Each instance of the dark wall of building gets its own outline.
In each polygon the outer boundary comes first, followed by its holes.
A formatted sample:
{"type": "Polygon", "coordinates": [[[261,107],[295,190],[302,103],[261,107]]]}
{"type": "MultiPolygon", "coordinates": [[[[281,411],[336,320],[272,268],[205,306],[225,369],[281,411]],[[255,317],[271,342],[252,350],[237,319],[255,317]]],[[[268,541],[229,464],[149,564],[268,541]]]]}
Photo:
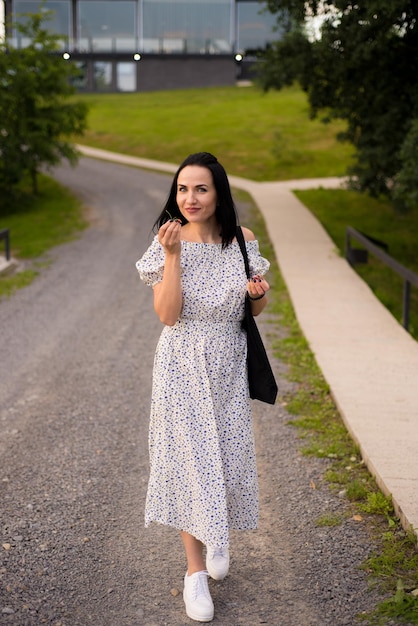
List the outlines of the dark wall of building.
{"type": "Polygon", "coordinates": [[[239,77],[240,69],[232,55],[142,55],[140,60],[135,62],[132,54],[128,55],[103,53],[99,55],[72,53],[70,59],[82,67],[82,77],[73,84],[77,90],[87,92],[107,92],[130,91],[144,92],[165,90],[207,87],[229,86],[234,85],[239,77]],[[129,65],[132,72],[131,81],[127,89],[118,78],[118,68],[129,65]],[[106,78],[100,77],[100,68],[106,67],[106,78]]]}
{"type": "Polygon", "coordinates": [[[173,57],[167,55],[163,57],[155,56],[144,56],[138,63],[137,78],[137,91],[148,91],[217,86],[227,86],[235,84],[237,75],[237,67],[232,55],[224,56],[180,56],[173,57]]]}

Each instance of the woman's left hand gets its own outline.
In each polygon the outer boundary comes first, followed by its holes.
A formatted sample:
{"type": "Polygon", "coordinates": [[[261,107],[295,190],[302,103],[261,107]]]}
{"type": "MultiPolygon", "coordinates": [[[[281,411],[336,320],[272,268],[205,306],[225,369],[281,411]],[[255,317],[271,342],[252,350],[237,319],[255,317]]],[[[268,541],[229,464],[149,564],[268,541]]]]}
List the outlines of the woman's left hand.
{"type": "Polygon", "coordinates": [[[270,289],[268,282],[261,276],[257,275],[248,281],[247,286],[247,290],[250,298],[252,315],[257,316],[263,311],[267,303],[267,299],[265,296],[266,292],[270,289]]]}
{"type": "Polygon", "coordinates": [[[247,290],[249,294],[250,298],[262,298],[266,292],[270,289],[269,283],[265,280],[263,276],[257,275],[248,281],[247,286],[247,290]]]}

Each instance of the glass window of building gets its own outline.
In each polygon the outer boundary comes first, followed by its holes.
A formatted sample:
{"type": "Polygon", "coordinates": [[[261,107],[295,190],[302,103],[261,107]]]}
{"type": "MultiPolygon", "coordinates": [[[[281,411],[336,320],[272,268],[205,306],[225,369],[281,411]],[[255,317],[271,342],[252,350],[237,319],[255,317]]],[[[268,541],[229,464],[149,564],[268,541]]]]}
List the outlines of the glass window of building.
{"type": "Polygon", "coordinates": [[[232,51],[234,38],[233,31],[234,22],[233,18],[234,0],[142,0],[142,11],[143,17],[141,26],[140,46],[143,52],[185,53],[228,53],[232,51]]]}
{"type": "Polygon", "coordinates": [[[276,23],[276,18],[270,12],[263,10],[266,6],[257,1],[246,1],[244,2],[237,2],[237,35],[236,50],[242,53],[254,51],[265,47],[267,43],[277,40],[278,36],[277,32],[273,32],[273,28],[276,23]]]}
{"type": "Polygon", "coordinates": [[[83,61],[83,62],[77,61],[75,64],[77,71],[75,75],[71,81],[72,86],[79,92],[83,92],[88,90],[88,71],[87,62],[83,61]]]}
{"type": "MultiPolygon", "coordinates": [[[[25,22],[25,17],[20,14],[31,13],[36,13],[39,11],[51,12],[50,17],[45,19],[44,25],[50,32],[62,36],[62,49],[71,48],[72,44],[72,10],[70,0],[49,0],[44,4],[36,0],[15,0],[13,3],[13,19],[17,22],[25,22]]],[[[14,30],[13,37],[13,44],[17,47],[25,47],[29,42],[21,34],[14,30]]]]}
{"type": "Polygon", "coordinates": [[[93,63],[93,73],[94,87],[95,91],[101,92],[112,91],[112,62],[102,62],[98,61],[93,63]]]}
{"type": "Polygon", "coordinates": [[[136,9],[137,5],[135,0],[105,0],[101,1],[95,0],[83,0],[78,3],[78,47],[81,52],[112,52],[135,51],[137,47],[136,30],[136,9]]]}
{"type": "Polygon", "coordinates": [[[137,85],[136,77],[137,65],[136,63],[124,62],[118,62],[116,68],[116,86],[118,91],[127,92],[131,92],[136,91],[137,85]]]}

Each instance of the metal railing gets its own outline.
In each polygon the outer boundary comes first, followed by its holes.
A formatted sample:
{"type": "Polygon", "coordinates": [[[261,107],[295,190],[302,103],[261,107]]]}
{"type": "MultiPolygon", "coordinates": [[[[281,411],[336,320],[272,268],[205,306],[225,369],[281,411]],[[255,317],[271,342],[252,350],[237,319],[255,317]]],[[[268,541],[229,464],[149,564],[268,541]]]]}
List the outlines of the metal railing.
{"type": "Polygon", "coordinates": [[[5,255],[6,261],[10,261],[10,240],[9,229],[4,229],[0,230],[0,240],[4,239],[5,243],[5,255]]]}
{"type": "Polygon", "coordinates": [[[387,244],[365,234],[349,226],[346,229],[346,242],[345,255],[346,259],[352,266],[358,263],[367,263],[369,251],[371,253],[399,275],[403,280],[403,309],[402,320],[403,326],[407,331],[409,327],[410,297],[411,285],[418,287],[418,275],[397,261],[387,253],[388,249],[387,244]],[[351,239],[354,239],[366,249],[353,248],[351,244],[351,239]]]}

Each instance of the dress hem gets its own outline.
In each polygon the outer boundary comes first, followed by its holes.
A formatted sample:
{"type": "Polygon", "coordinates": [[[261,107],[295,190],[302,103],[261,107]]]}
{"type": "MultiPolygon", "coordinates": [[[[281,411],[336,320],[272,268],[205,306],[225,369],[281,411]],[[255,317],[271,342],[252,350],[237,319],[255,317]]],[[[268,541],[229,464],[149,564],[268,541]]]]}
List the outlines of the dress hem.
{"type": "MultiPolygon", "coordinates": [[[[201,536],[196,536],[196,533],[190,529],[184,528],[168,522],[155,519],[145,520],[144,527],[148,528],[154,523],[174,529],[180,532],[185,532],[196,538],[197,540],[202,542],[205,545],[213,545],[207,541],[201,536]]],[[[258,529],[258,524],[256,523],[255,525],[251,525],[243,527],[231,526],[230,525],[229,530],[236,531],[249,531],[258,529]]],[[[225,548],[229,547],[229,537],[227,542],[222,542],[214,547],[225,548]]]]}

